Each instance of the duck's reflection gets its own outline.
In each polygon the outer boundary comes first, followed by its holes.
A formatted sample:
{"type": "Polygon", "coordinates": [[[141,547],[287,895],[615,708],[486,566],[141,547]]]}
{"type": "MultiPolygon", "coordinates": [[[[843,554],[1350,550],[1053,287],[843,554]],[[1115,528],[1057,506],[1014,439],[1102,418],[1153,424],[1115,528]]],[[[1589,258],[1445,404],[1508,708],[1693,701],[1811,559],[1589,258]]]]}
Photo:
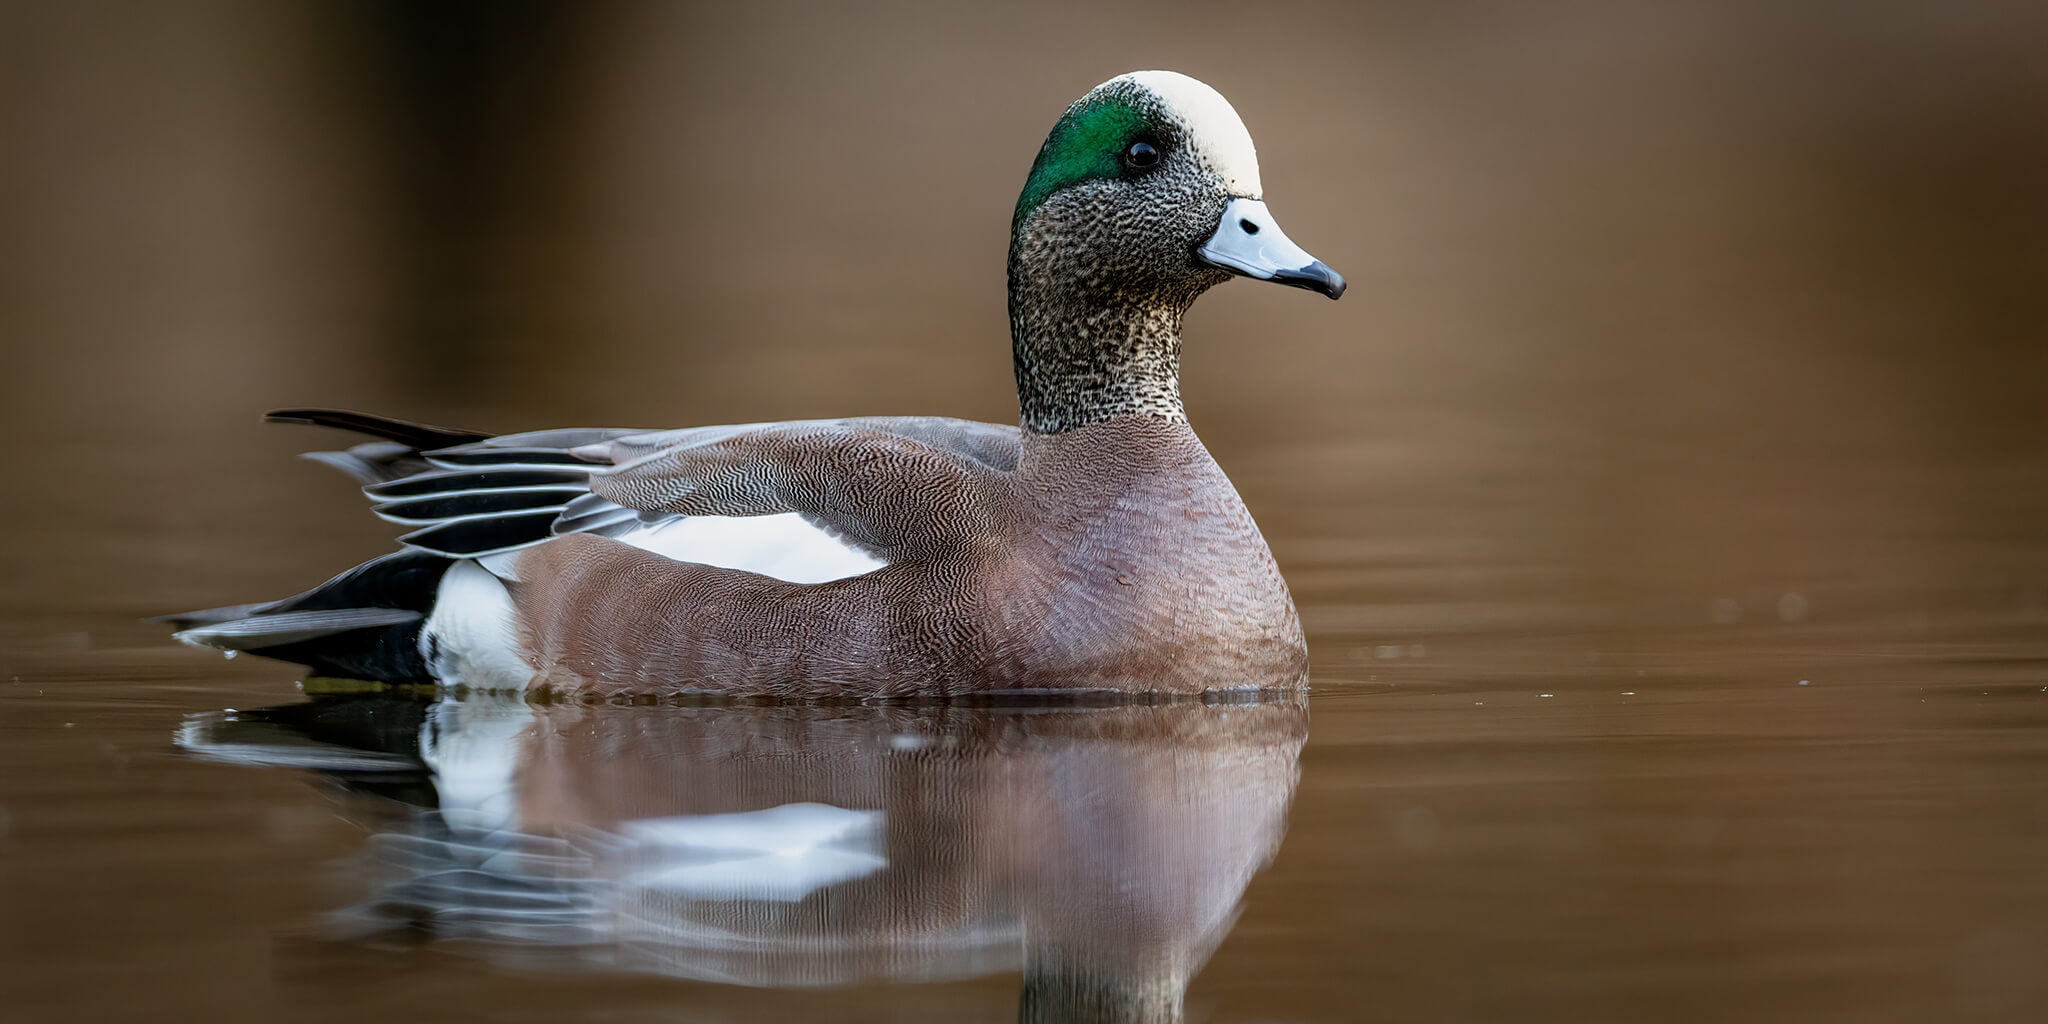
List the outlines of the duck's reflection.
{"type": "Polygon", "coordinates": [[[450,698],[431,704],[365,697],[190,720],[181,744],[202,756],[320,769],[422,806],[371,841],[361,859],[370,895],[338,918],[359,931],[403,928],[697,979],[761,986],[827,985],[874,979],[936,980],[1023,969],[1022,1018],[1176,1020],[1185,986],[1229,928],[1248,880],[1272,858],[1282,835],[1308,719],[1298,696],[1252,703],[1031,707],[632,707],[450,698]]]}

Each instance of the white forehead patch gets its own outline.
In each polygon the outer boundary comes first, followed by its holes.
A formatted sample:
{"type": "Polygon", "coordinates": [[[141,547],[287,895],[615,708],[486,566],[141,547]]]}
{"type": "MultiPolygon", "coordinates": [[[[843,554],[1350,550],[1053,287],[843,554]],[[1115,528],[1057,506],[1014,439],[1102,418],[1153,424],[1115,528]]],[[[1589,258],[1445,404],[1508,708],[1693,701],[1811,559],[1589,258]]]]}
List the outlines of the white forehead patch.
{"type": "Polygon", "coordinates": [[[1263,196],[1254,144],[1240,117],[1228,101],[1210,86],[1196,79],[1172,71],[1154,70],[1129,73],[1118,77],[1145,88],[1157,95],[1188,125],[1194,144],[1212,167],[1224,177],[1227,187],[1232,194],[1254,198],[1263,196]]]}

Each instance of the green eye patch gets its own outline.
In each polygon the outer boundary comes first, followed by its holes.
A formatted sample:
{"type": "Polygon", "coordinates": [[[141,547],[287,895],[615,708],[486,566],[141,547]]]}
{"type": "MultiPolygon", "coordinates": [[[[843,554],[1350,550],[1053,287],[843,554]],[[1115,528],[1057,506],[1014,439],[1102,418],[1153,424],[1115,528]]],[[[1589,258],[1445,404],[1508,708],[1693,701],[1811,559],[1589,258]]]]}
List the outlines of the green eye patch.
{"type": "Polygon", "coordinates": [[[1120,157],[1126,147],[1149,126],[1145,115],[1119,98],[1104,97],[1071,107],[1056,124],[1043,145],[1020,196],[1014,217],[1019,224],[1055,191],[1083,181],[1118,177],[1121,173],[1120,157]]]}

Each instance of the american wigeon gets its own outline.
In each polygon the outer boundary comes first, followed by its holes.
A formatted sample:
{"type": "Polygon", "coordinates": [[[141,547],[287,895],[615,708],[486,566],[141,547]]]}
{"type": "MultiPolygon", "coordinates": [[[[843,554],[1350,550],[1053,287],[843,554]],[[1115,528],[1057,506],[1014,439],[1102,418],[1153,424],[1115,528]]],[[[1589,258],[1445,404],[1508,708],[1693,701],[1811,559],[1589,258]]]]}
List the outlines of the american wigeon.
{"type": "Polygon", "coordinates": [[[1200,293],[1236,274],[1341,296],[1344,280],[1286,238],[1264,204],[1252,139],[1230,104],[1210,87],[1180,74],[1148,70],[1108,80],[1068,107],[1043,144],[1015,210],[1008,266],[1010,321],[1022,418],[1016,427],[938,418],[843,419],[693,428],[668,432],[574,429],[496,436],[326,410],[288,410],[272,418],[350,428],[381,440],[314,456],[357,475],[384,518],[414,526],[403,551],[369,562],[293,599],[172,616],[186,642],[297,661],[323,673],[606,692],[661,690],[856,698],[1079,689],[1181,692],[1298,685],[1308,662],[1295,605],[1257,525],[1186,419],[1178,388],[1181,318],[1200,293]]]}

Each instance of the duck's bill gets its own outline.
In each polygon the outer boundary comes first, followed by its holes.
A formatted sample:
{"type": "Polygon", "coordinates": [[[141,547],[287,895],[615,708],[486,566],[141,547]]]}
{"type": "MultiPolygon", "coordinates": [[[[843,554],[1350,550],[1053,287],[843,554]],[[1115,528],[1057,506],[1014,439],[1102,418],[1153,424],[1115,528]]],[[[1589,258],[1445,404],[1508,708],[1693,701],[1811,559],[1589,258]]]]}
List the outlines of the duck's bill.
{"type": "Polygon", "coordinates": [[[1214,266],[1239,275],[1317,291],[1337,300],[1347,287],[1342,276],[1288,239],[1261,200],[1235,197],[1228,202],[1215,233],[1196,251],[1197,257],[1214,266]]]}

